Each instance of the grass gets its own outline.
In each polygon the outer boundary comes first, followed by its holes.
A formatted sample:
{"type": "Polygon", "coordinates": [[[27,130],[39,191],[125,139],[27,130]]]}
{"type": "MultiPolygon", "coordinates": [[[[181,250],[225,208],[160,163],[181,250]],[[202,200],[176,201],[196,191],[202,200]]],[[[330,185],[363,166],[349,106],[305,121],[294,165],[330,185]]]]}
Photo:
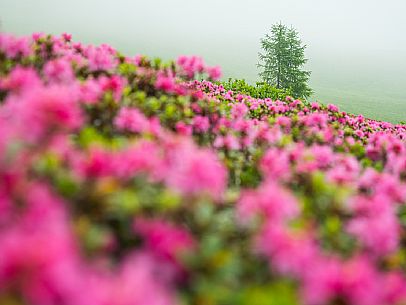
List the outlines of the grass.
{"type": "Polygon", "coordinates": [[[406,121],[406,98],[393,94],[392,96],[385,94],[381,94],[375,92],[363,90],[357,91],[349,89],[345,90],[328,87],[318,86],[313,86],[315,94],[313,98],[325,104],[332,103],[340,106],[341,110],[356,114],[361,114],[369,118],[386,121],[394,123],[398,123],[402,121],[406,121]]]}

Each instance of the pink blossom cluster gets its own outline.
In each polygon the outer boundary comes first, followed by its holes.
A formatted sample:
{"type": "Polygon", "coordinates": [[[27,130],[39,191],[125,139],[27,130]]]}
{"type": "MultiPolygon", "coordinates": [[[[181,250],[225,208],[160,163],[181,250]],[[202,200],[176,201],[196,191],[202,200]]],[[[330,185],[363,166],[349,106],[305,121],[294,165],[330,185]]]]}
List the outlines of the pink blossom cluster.
{"type": "Polygon", "coordinates": [[[184,56],[179,56],[176,62],[180,69],[180,74],[185,74],[189,78],[194,78],[198,74],[207,73],[210,79],[215,80],[219,80],[221,77],[221,69],[219,66],[215,66],[211,67],[206,65],[201,57],[195,56],[186,56],[182,55],[184,56]]]}
{"type": "MultiPolygon", "coordinates": [[[[406,279],[399,270],[382,271],[378,264],[401,251],[404,228],[397,215],[406,201],[405,168],[404,158],[406,143],[405,126],[372,120],[342,112],[334,104],[325,107],[313,102],[310,108],[295,100],[278,101],[256,99],[224,90],[223,86],[204,81],[191,83],[191,86],[203,91],[210,97],[219,101],[231,101],[231,117],[221,120],[222,127],[217,129],[229,128],[228,132],[239,133],[236,138],[242,140],[251,133],[255,139],[248,142],[252,149],[253,143],[265,140],[270,147],[259,161],[264,181],[257,189],[243,192],[237,206],[239,220],[244,224],[254,215],[261,216],[263,227],[258,234],[255,248],[269,259],[271,265],[282,274],[292,276],[301,281],[303,300],[308,304],[325,304],[341,298],[352,304],[383,304],[402,303],[406,296],[406,279]],[[340,203],[339,209],[350,216],[343,229],[357,241],[359,247],[352,258],[346,259],[336,254],[326,254],[319,244],[315,228],[305,226],[302,230],[293,229],[290,224],[302,217],[299,202],[290,197],[282,186],[293,186],[306,176],[311,176],[316,173],[323,173],[326,182],[345,188],[347,193],[340,203]],[[363,147],[362,155],[379,162],[384,165],[381,171],[361,165],[361,157],[350,154],[355,147],[363,147]],[[247,119],[246,107],[252,111],[262,108],[262,112],[267,115],[258,120],[247,119]],[[291,136],[295,126],[300,135],[297,141],[284,145],[283,140],[291,136]],[[270,115],[276,118],[272,127],[263,123],[270,115]],[[276,180],[281,187],[275,185],[276,180]]],[[[235,146],[244,148],[245,140],[235,146]]]]}
{"type": "Polygon", "coordinates": [[[25,57],[30,56],[33,52],[32,48],[31,47],[31,41],[30,37],[17,37],[8,34],[2,33],[0,37],[0,50],[6,55],[10,58],[15,58],[19,56],[25,57]]]}
{"type": "MultiPolygon", "coordinates": [[[[146,242],[142,248],[132,250],[117,266],[106,266],[102,262],[90,262],[82,255],[72,227],[72,219],[66,202],[42,179],[32,175],[32,171],[44,154],[52,152],[71,169],[74,176],[82,182],[109,177],[125,181],[141,173],[148,175],[151,181],[164,184],[187,197],[197,196],[204,193],[211,198],[220,199],[226,187],[227,173],[215,154],[211,150],[198,148],[190,139],[181,137],[162,128],[156,119],[148,118],[136,108],[122,106],[113,120],[116,131],[149,134],[155,137],[149,141],[140,140],[117,151],[96,146],[84,151],[73,145],[70,137],[90,122],[85,108],[97,106],[105,96],[111,94],[114,103],[119,103],[127,81],[118,75],[92,75],[84,83],[78,79],[74,67],[78,61],[88,65],[89,71],[100,72],[115,69],[118,61],[112,48],[104,45],[100,47],[73,45],[68,48],[70,38],[64,35],[60,38],[52,38],[58,57],[44,63],[42,76],[34,68],[17,65],[0,80],[0,89],[7,95],[0,108],[0,150],[2,156],[0,162],[0,253],[0,294],[17,293],[28,304],[151,304],[162,305],[175,303],[175,293],[171,282],[181,266],[175,255],[179,250],[186,251],[194,248],[194,241],[187,229],[179,228],[162,220],[137,220],[133,234],[143,236],[146,242]],[[178,268],[166,277],[161,271],[172,264],[178,268]],[[162,257],[170,259],[169,265],[165,260],[161,262],[162,257]]],[[[0,52],[10,58],[31,56],[33,50],[28,39],[1,34],[0,52]]],[[[107,248],[115,248],[117,241],[111,240],[107,248]]],[[[38,40],[45,38],[34,36],[38,40]]]]}
{"type": "Polygon", "coordinates": [[[0,301],[39,305],[74,304],[116,305],[145,304],[162,305],[191,303],[196,304],[240,304],[239,293],[265,288],[264,281],[292,281],[303,305],[316,305],[340,303],[358,305],[402,304],[406,302],[405,242],[406,188],[406,125],[378,121],[340,111],[337,106],[304,101],[288,97],[283,100],[262,99],[225,89],[224,85],[205,80],[190,80],[204,73],[213,81],[221,76],[219,67],[207,67],[201,58],[181,56],[174,64],[155,66],[145,57],[125,58],[109,45],[89,46],[74,42],[68,33],[58,37],[38,34],[22,38],[0,33],[0,59],[6,58],[8,62],[0,61],[0,301]],[[213,298],[230,296],[226,301],[213,298]]]}

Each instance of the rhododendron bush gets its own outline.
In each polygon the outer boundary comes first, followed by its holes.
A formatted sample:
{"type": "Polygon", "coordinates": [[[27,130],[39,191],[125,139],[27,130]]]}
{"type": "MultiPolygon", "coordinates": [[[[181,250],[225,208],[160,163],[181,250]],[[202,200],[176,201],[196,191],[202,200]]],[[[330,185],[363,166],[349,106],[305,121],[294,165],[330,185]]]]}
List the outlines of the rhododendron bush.
{"type": "Polygon", "coordinates": [[[377,121],[344,113],[332,104],[327,106],[286,97],[281,99],[259,98],[228,90],[219,82],[220,68],[207,66],[200,57],[182,56],[172,62],[166,63],[141,56],[125,57],[109,45],[94,46],[73,42],[70,35],[17,37],[1,33],[0,38],[0,303],[39,305],[98,305],[247,304],[294,304],[313,305],[332,304],[365,305],[406,304],[406,126],[377,121]]]}

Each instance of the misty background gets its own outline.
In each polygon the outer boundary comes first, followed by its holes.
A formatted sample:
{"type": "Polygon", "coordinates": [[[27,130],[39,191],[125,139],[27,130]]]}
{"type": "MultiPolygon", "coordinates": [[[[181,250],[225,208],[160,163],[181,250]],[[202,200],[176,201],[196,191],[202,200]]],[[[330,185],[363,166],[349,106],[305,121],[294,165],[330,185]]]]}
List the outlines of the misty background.
{"type": "Polygon", "coordinates": [[[146,1],[114,0],[107,1],[97,0],[25,0],[0,0],[1,31],[21,35],[40,31],[53,34],[65,32],[73,34],[73,40],[96,44],[108,43],[126,55],[144,54],[150,57],[175,58],[180,55],[201,55],[209,65],[221,65],[225,80],[229,77],[245,79],[252,84],[259,80],[257,67],[260,39],[270,30],[272,23],[281,22],[297,29],[302,40],[307,46],[305,54],[309,60],[307,68],[313,72],[309,82],[315,93],[311,100],[318,100],[324,103],[336,103],[343,110],[373,118],[395,122],[406,121],[406,34],[406,1],[402,0],[339,0],[253,0],[247,1],[233,0],[150,0],[146,1]]]}

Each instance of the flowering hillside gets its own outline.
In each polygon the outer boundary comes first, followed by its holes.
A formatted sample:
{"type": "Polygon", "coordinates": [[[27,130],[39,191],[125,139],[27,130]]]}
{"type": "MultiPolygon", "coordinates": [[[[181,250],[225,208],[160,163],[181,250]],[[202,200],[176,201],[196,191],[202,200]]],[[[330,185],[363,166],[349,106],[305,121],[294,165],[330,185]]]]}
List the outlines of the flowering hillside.
{"type": "Polygon", "coordinates": [[[220,68],[206,66],[201,58],[182,56],[173,62],[165,63],[140,56],[127,58],[108,45],[94,46],[73,42],[70,35],[19,37],[0,34],[0,305],[166,305],[183,304],[206,305],[286,305],[290,304],[319,305],[330,304],[363,305],[406,304],[406,127],[346,114],[333,105],[310,104],[288,97],[282,100],[260,99],[227,90],[219,82],[220,68]]]}

